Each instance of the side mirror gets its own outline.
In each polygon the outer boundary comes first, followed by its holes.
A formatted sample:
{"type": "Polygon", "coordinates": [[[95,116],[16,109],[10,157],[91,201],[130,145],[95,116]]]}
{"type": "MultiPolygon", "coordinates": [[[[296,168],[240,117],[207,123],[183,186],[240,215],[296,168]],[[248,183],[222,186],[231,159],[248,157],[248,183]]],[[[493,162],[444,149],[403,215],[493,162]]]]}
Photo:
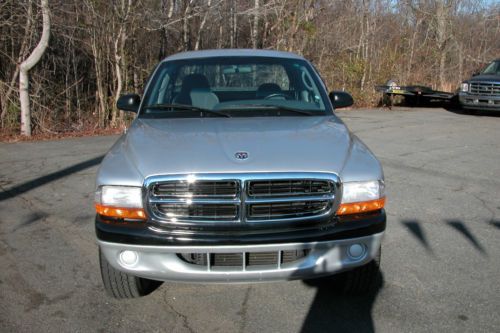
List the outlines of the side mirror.
{"type": "Polygon", "coordinates": [[[351,106],[355,103],[352,97],[349,93],[341,91],[334,91],[330,92],[329,97],[334,108],[342,108],[351,106]]]}
{"type": "Polygon", "coordinates": [[[472,76],[477,76],[481,74],[479,73],[481,72],[477,71],[473,73],[472,76]]]}
{"type": "Polygon", "coordinates": [[[141,99],[139,95],[135,94],[128,94],[120,96],[117,102],[117,108],[120,110],[124,111],[128,111],[136,113],[138,110],[140,103],[141,99]]]}

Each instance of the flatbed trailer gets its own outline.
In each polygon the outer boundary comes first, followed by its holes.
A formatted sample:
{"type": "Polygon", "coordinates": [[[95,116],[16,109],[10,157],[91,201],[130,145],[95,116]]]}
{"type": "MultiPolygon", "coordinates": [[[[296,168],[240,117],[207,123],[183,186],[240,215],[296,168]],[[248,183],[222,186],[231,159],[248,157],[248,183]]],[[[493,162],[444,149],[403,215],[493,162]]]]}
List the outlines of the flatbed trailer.
{"type": "Polygon", "coordinates": [[[383,85],[375,86],[375,91],[382,92],[385,98],[383,99],[388,102],[386,105],[391,109],[394,101],[394,96],[402,96],[413,105],[420,105],[424,101],[438,100],[443,101],[451,101],[456,94],[448,92],[438,91],[426,86],[415,85],[405,86],[400,86],[392,84],[388,85],[383,85]]]}

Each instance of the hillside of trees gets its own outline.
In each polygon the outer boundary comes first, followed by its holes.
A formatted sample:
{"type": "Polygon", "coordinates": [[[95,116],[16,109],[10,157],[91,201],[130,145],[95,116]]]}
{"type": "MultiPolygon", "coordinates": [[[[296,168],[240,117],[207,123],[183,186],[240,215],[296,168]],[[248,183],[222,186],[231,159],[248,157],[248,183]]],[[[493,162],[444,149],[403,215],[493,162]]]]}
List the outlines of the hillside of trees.
{"type": "MultiPolygon", "coordinates": [[[[171,54],[187,50],[223,48],[259,48],[291,51],[305,56],[318,68],[330,89],[343,89],[352,93],[358,106],[374,105],[379,97],[373,87],[394,78],[400,84],[420,84],[447,91],[454,91],[462,80],[494,58],[500,57],[500,2],[483,0],[201,0],[49,0],[50,18],[50,38],[48,46],[40,60],[29,72],[32,127],[34,133],[61,133],[124,126],[130,116],[114,108],[117,96],[126,92],[140,93],[144,83],[158,61],[171,54]]],[[[0,0],[0,93],[1,125],[3,133],[18,133],[20,128],[19,72],[21,63],[32,53],[42,34],[42,13],[40,0],[0,0]]]]}

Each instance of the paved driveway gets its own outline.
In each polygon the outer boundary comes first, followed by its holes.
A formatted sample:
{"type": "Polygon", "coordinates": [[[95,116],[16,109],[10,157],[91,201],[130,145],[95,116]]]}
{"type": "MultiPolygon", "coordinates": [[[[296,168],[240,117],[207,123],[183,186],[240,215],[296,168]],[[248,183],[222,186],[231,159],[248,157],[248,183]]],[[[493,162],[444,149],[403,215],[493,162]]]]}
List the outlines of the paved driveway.
{"type": "Polygon", "coordinates": [[[93,198],[94,176],[101,157],[117,137],[95,137],[31,143],[0,144],[0,332],[112,331],[127,332],[155,331],[174,332],[310,332],[374,331],[385,332],[430,331],[499,331],[500,320],[500,117],[460,115],[440,109],[399,109],[395,111],[371,110],[340,112],[341,117],[357,135],[365,141],[381,160],[385,168],[388,199],[388,225],[382,260],[383,286],[372,295],[352,298],[341,297],[327,284],[306,284],[300,281],[245,285],[209,285],[165,284],[153,294],[142,299],[119,301],[106,297],[101,285],[93,229],[93,198]]]}

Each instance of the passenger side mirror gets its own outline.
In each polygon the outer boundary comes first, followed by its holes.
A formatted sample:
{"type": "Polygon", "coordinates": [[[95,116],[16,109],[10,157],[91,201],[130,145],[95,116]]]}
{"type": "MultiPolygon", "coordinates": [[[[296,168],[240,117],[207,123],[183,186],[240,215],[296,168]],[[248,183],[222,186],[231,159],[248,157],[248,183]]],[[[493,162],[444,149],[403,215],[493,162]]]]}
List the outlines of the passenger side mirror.
{"type": "Polygon", "coordinates": [[[136,113],[138,110],[140,103],[141,99],[139,95],[135,94],[126,94],[121,96],[120,96],[117,102],[117,108],[120,110],[124,111],[128,111],[136,113]]]}
{"type": "Polygon", "coordinates": [[[352,97],[349,93],[341,91],[334,91],[330,92],[329,97],[334,108],[342,108],[351,106],[355,103],[352,97]]]}

